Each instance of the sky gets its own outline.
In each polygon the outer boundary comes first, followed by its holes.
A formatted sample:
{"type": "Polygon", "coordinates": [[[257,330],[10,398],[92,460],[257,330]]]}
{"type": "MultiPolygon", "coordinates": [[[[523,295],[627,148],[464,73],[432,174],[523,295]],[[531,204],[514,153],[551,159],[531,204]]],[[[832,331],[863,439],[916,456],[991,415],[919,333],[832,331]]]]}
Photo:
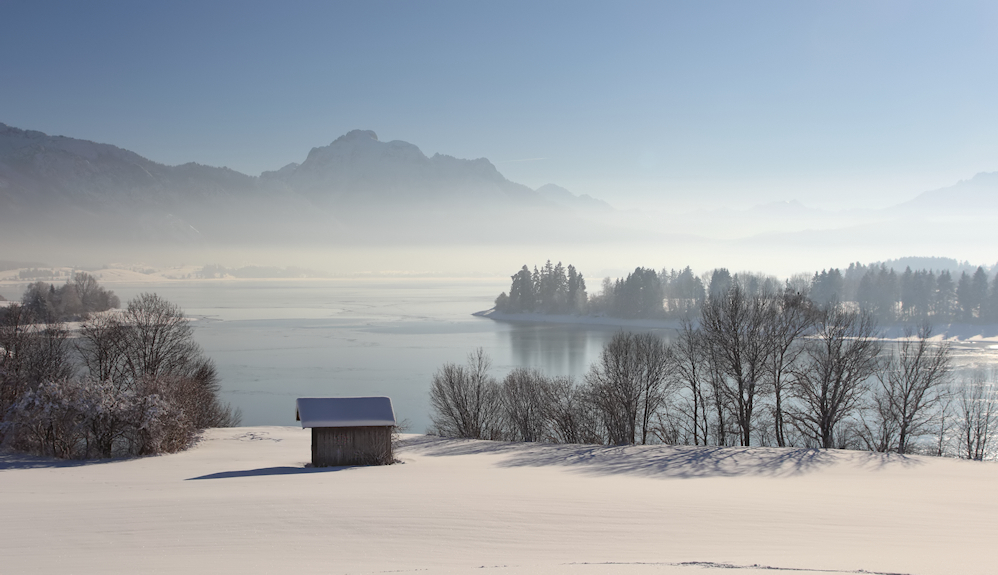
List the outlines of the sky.
{"type": "Polygon", "coordinates": [[[534,187],[551,182],[624,208],[746,206],[795,199],[812,206],[840,209],[887,206],[983,172],[998,171],[998,3],[987,2],[849,1],[829,2],[374,2],[64,2],[0,0],[0,123],[116,145],[169,165],[190,162],[227,167],[253,175],[304,159],[312,147],[322,146],[354,128],[375,130],[381,140],[411,141],[426,153],[490,159],[507,178],[534,187]]]}

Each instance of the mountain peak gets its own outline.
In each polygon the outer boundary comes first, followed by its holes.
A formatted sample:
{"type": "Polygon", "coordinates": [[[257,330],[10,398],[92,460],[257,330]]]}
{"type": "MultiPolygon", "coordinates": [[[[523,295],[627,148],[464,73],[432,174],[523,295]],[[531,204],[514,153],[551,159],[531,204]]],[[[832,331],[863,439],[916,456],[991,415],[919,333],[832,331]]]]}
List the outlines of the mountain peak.
{"type": "Polygon", "coordinates": [[[370,130],[365,130],[355,129],[336,139],[334,142],[358,141],[369,140],[378,141],[378,138],[375,132],[370,130]]]}
{"type": "Polygon", "coordinates": [[[937,216],[943,213],[960,212],[966,210],[971,205],[979,216],[982,209],[993,212],[998,209],[998,172],[983,172],[977,174],[968,180],[961,180],[957,184],[944,188],[924,192],[913,199],[898,205],[903,209],[919,209],[932,210],[933,215],[937,216]]]}

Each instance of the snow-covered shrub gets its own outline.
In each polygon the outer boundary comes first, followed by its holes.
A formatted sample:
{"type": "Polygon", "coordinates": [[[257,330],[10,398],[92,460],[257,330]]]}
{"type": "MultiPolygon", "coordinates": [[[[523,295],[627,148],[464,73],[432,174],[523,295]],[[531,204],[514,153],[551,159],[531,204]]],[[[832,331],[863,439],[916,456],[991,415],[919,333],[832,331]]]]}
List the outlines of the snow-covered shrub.
{"type": "Polygon", "coordinates": [[[25,393],[7,413],[2,426],[9,444],[16,449],[34,454],[64,458],[108,458],[176,452],[189,446],[199,430],[181,408],[158,391],[169,385],[161,381],[151,380],[139,390],[123,389],[108,380],[70,379],[57,382],[45,382],[35,390],[25,393]]]}
{"type": "Polygon", "coordinates": [[[128,455],[128,437],[133,418],[132,413],[135,394],[129,390],[122,389],[109,380],[86,379],[81,382],[82,392],[79,397],[80,411],[84,414],[87,431],[87,447],[83,457],[98,457],[105,458],[128,455]]]}
{"type": "Polygon", "coordinates": [[[35,389],[27,391],[8,410],[1,426],[8,443],[19,449],[32,453],[64,458],[75,458],[81,456],[87,442],[86,417],[81,409],[83,390],[79,382],[72,379],[60,382],[44,382],[35,389]]]}
{"type": "Polygon", "coordinates": [[[191,445],[198,432],[206,428],[238,425],[239,414],[218,400],[219,384],[216,369],[193,339],[193,329],[180,308],[154,294],[140,294],[119,314],[97,314],[89,316],[72,342],[80,365],[74,363],[67,331],[60,325],[37,324],[38,317],[15,305],[0,316],[0,443],[31,453],[66,458],[104,458],[155,454],[182,450],[191,445]],[[72,377],[81,370],[87,377],[72,377]]]}
{"type": "Polygon", "coordinates": [[[177,389],[190,385],[187,379],[162,378],[147,380],[142,387],[142,392],[133,403],[131,412],[133,425],[132,450],[135,455],[147,455],[176,452],[191,446],[198,432],[205,427],[199,427],[181,403],[184,394],[177,389]]]}

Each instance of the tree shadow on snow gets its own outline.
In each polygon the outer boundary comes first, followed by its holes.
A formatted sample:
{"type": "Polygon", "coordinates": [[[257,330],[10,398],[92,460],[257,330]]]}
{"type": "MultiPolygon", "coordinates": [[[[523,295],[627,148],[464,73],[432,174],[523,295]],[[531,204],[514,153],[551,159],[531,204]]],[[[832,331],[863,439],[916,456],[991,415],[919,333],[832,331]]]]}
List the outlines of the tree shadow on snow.
{"type": "Polygon", "coordinates": [[[96,459],[85,460],[65,459],[37,456],[13,452],[11,453],[0,453],[0,471],[11,470],[40,469],[70,468],[128,461],[128,458],[96,459]]]}
{"type": "Polygon", "coordinates": [[[723,447],[701,446],[671,446],[665,445],[612,447],[591,445],[567,445],[446,439],[426,436],[405,439],[402,443],[403,450],[436,457],[484,454],[507,455],[495,465],[502,467],[532,467],[555,466],[565,467],[581,473],[601,475],[622,474],[663,478],[695,478],[752,476],[785,477],[801,475],[840,463],[867,469],[877,469],[893,464],[912,465],[920,462],[908,456],[851,451],[802,448],[723,447]]]}
{"type": "Polygon", "coordinates": [[[293,466],[283,466],[233,471],[219,472],[191,478],[189,478],[185,481],[211,479],[222,479],[242,477],[289,475],[336,472],[355,468],[355,466],[323,467],[311,467],[310,465],[301,467],[293,466]]]}

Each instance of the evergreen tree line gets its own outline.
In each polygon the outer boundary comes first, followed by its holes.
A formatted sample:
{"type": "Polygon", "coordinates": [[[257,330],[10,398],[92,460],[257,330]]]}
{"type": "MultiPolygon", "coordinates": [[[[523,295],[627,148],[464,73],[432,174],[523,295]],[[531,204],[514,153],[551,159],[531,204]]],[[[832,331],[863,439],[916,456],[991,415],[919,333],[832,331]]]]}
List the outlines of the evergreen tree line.
{"type": "Polygon", "coordinates": [[[965,271],[957,278],[953,278],[949,271],[913,270],[909,267],[900,274],[884,265],[864,267],[860,264],[853,264],[843,272],[838,269],[824,270],[814,275],[810,292],[812,299],[822,304],[835,299],[842,301],[854,301],[863,309],[869,310],[883,322],[930,321],[934,323],[964,322],[969,323],[998,323],[998,272],[990,281],[983,267],[979,267],[971,274],[965,271]]]}
{"type": "Polygon", "coordinates": [[[798,274],[783,282],[773,276],[748,272],[733,274],[724,268],[718,268],[698,277],[690,268],[665,270],[638,267],[624,278],[603,280],[601,293],[587,297],[582,275],[569,265],[567,277],[560,263],[553,267],[549,261],[542,270],[529,271],[526,265],[514,277],[508,296],[504,291],[495,301],[497,311],[513,313],[562,313],[600,315],[630,319],[678,319],[696,316],[710,295],[726,293],[735,283],[747,294],[769,294],[790,288],[821,306],[840,301],[868,312],[881,324],[930,322],[935,324],[958,323],[998,323],[998,272],[990,279],[982,266],[973,273],[964,272],[956,279],[947,271],[913,270],[909,267],[901,274],[883,264],[875,265],[852,264],[845,270],[834,268],[808,275],[798,274]]]}
{"type": "MultiPolygon", "coordinates": [[[[79,331],[71,334],[58,319],[59,308],[47,305],[55,300],[39,296],[72,293],[77,283],[90,284],[85,274],[79,274],[64,288],[32,284],[25,293],[26,304],[16,304],[0,309],[0,445],[35,454],[65,458],[104,458],[174,452],[188,447],[203,428],[236,425],[240,416],[218,400],[219,384],[216,368],[193,339],[193,329],[183,312],[175,305],[154,294],[142,294],[127,303],[125,310],[85,314],[79,331]]],[[[94,293],[102,308],[113,293],[98,288],[77,293],[86,309],[89,293],[94,293]]]]}
{"type": "Polygon", "coordinates": [[[959,456],[978,460],[994,456],[993,436],[998,426],[998,396],[994,373],[979,372],[965,381],[954,381],[949,344],[932,342],[929,324],[907,330],[906,336],[892,343],[883,341],[873,314],[834,302],[818,305],[792,288],[751,293],[734,280],[725,292],[709,292],[695,320],[683,320],[677,336],[668,341],[654,334],[619,332],[608,342],[581,382],[564,377],[549,377],[535,370],[516,368],[500,380],[491,377],[489,360],[481,349],[470,355],[468,365],[445,364],[433,377],[430,390],[433,431],[442,436],[497,440],[618,445],[655,443],[722,446],[747,445],[833,448],[959,456]]]}
{"type": "Polygon", "coordinates": [[[521,270],[512,276],[512,281],[508,296],[505,291],[499,295],[495,301],[495,310],[506,313],[581,314],[586,313],[588,299],[584,277],[571,264],[565,268],[560,261],[553,265],[549,259],[540,270],[535,266],[532,273],[525,264],[521,270]]]}

